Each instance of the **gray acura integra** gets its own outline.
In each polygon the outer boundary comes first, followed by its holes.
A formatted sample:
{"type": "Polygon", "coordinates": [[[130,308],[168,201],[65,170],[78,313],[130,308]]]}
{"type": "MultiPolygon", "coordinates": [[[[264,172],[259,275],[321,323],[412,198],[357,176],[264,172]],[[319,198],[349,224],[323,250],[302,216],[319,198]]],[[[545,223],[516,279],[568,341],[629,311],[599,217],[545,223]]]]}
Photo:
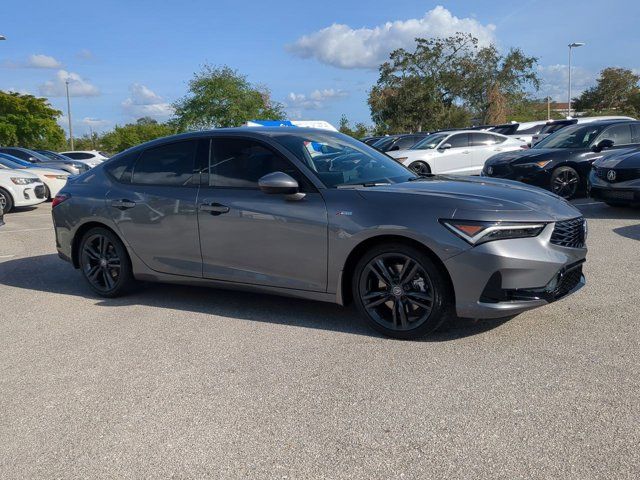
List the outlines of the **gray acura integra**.
{"type": "Polygon", "coordinates": [[[108,298],[122,294],[137,280],[177,283],[253,290],[344,304],[352,301],[374,329],[396,338],[416,338],[434,331],[449,314],[472,318],[496,318],[509,316],[550,303],[583,287],[582,267],[586,254],[586,223],[580,212],[560,197],[540,189],[513,182],[476,177],[418,176],[389,157],[361,142],[335,132],[291,127],[223,129],[191,133],[159,139],[122,152],[86,173],[70,180],[52,203],[58,254],[79,269],[93,291],[108,298]]]}

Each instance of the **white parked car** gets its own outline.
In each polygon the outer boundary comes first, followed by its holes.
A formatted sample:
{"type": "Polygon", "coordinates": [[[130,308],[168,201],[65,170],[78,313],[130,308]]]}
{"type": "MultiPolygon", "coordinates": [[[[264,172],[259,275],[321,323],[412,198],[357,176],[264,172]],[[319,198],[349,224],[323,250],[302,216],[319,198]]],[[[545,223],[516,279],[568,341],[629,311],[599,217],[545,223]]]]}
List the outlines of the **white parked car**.
{"type": "Polygon", "coordinates": [[[531,146],[533,146],[548,136],[565,127],[570,125],[588,123],[603,120],[635,120],[634,118],[625,116],[595,116],[593,117],[584,117],[560,119],[547,122],[538,134],[533,135],[531,141],[531,146]]]}
{"type": "Polygon", "coordinates": [[[527,147],[523,141],[503,135],[491,132],[472,130],[437,132],[428,136],[410,149],[388,152],[387,154],[419,174],[429,174],[479,175],[487,159],[499,152],[517,150],[527,147]]]}
{"type": "Polygon", "coordinates": [[[21,207],[35,205],[46,201],[45,190],[45,186],[36,175],[24,170],[17,170],[2,168],[0,171],[0,207],[5,213],[9,212],[15,207],[21,207]]]}
{"type": "Polygon", "coordinates": [[[72,151],[60,152],[60,155],[79,161],[88,165],[92,168],[100,164],[109,158],[109,155],[104,152],[99,151],[95,150],[87,150],[85,151],[72,151]]]}
{"type": "Polygon", "coordinates": [[[488,130],[492,132],[501,134],[521,140],[528,144],[532,143],[532,137],[540,133],[547,123],[547,120],[539,120],[541,121],[523,122],[513,122],[505,124],[497,125],[488,130]]]}
{"type": "Polygon", "coordinates": [[[4,169],[23,170],[36,175],[45,185],[45,195],[46,199],[53,199],[65,184],[70,174],[65,171],[57,169],[37,166],[8,155],[0,153],[0,169],[4,169]]]}

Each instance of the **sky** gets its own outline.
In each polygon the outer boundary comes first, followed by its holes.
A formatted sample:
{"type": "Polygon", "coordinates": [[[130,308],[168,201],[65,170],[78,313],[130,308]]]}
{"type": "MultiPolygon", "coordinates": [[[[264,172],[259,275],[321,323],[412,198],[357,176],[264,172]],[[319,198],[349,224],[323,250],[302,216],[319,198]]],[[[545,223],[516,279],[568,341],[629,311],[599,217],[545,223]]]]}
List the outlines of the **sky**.
{"type": "MultiPolygon", "coordinates": [[[[274,99],[284,104],[290,119],[325,120],[337,125],[343,113],[353,122],[371,123],[366,97],[368,91],[377,80],[377,67],[394,48],[412,48],[415,37],[447,36],[459,31],[473,33],[483,44],[495,43],[503,53],[513,46],[538,59],[542,86],[537,95],[567,101],[568,43],[585,41],[586,45],[573,51],[573,95],[594,84],[600,70],[610,65],[640,70],[640,28],[640,1],[583,1],[511,0],[477,1],[465,0],[432,2],[428,1],[330,0],[315,1],[143,0],[115,1],[102,0],[28,1],[2,0],[0,8],[0,33],[8,39],[0,42],[0,89],[45,96],[54,107],[66,112],[65,81],[69,78],[74,135],[106,130],[146,115],[164,121],[172,115],[171,103],[187,94],[188,81],[205,63],[229,66],[248,76],[249,81],[269,88],[274,99]]],[[[59,121],[66,128],[65,115],[59,121]]]]}

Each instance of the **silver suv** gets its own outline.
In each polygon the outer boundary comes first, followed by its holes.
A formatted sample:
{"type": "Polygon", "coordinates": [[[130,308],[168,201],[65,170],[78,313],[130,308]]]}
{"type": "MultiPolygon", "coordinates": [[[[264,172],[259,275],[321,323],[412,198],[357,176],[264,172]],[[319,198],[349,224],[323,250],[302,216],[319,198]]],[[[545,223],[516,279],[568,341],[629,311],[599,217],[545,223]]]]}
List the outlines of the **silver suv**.
{"type": "Polygon", "coordinates": [[[586,224],[579,211],[556,195],[514,182],[479,178],[419,176],[376,150],[343,134],[311,129],[279,127],[224,129],[167,137],[127,150],[69,182],[52,203],[58,254],[79,269],[91,288],[99,295],[111,297],[124,293],[135,280],[202,285],[266,292],[343,304],[353,301],[372,327],[387,335],[404,339],[423,336],[435,330],[450,314],[473,318],[493,318],[510,316],[566,296],[583,286],[586,224]]]}

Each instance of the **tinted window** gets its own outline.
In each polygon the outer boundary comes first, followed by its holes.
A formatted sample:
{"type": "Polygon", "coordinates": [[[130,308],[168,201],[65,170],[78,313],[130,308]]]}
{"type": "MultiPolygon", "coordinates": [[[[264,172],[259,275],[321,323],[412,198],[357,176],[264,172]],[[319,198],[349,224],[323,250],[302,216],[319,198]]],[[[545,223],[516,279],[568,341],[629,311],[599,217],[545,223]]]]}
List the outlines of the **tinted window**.
{"type": "Polygon", "coordinates": [[[412,147],[411,149],[421,150],[426,149],[435,149],[438,145],[447,135],[446,133],[435,133],[425,137],[412,147]]]}
{"type": "Polygon", "coordinates": [[[631,130],[629,124],[622,124],[618,125],[612,126],[603,131],[596,143],[600,141],[605,139],[612,140],[615,145],[625,145],[631,143],[631,130]]]}
{"type": "Polygon", "coordinates": [[[188,185],[194,174],[194,160],[196,148],[196,141],[183,141],[185,142],[172,143],[149,149],[143,152],[135,165],[133,172],[133,183],[141,184],[154,185],[181,186],[188,185]]]}
{"type": "Polygon", "coordinates": [[[540,132],[545,125],[543,122],[542,124],[538,124],[528,128],[520,130],[517,130],[516,134],[523,134],[531,135],[540,133],[540,132]]]}
{"type": "Polygon", "coordinates": [[[497,136],[485,133],[471,133],[471,146],[488,146],[497,144],[502,143],[505,139],[497,136]]]}
{"type": "Polygon", "coordinates": [[[519,125],[520,124],[514,123],[516,124],[501,125],[491,128],[491,131],[505,135],[508,135],[515,134],[519,125]]]}
{"type": "Polygon", "coordinates": [[[388,183],[404,182],[411,178],[415,178],[415,174],[391,158],[364,144],[342,134],[329,132],[311,131],[298,134],[284,134],[274,135],[274,139],[291,151],[300,161],[328,187],[333,188],[345,185],[388,183]]]}
{"type": "Polygon", "coordinates": [[[132,166],[140,152],[138,151],[134,153],[122,154],[105,163],[105,170],[114,178],[119,181],[126,182],[130,182],[131,178],[131,170],[132,166]],[[128,171],[127,175],[124,174],[128,171]]]}
{"type": "Polygon", "coordinates": [[[398,140],[395,144],[395,146],[398,146],[400,150],[407,149],[414,145],[417,141],[417,137],[413,136],[409,136],[407,137],[403,137],[398,140]]]}
{"type": "Polygon", "coordinates": [[[588,148],[598,135],[605,127],[591,124],[584,124],[582,125],[574,125],[565,127],[555,133],[548,136],[531,148],[537,149],[548,148],[588,148]]]}
{"type": "Polygon", "coordinates": [[[93,158],[94,155],[88,153],[76,152],[69,152],[71,153],[67,153],[64,155],[70,158],[80,160],[84,160],[93,158]]]}
{"type": "Polygon", "coordinates": [[[550,134],[555,132],[567,126],[577,123],[575,119],[574,121],[569,120],[570,121],[560,121],[554,122],[547,124],[541,129],[540,133],[545,134],[550,134]]]}
{"type": "Polygon", "coordinates": [[[449,143],[451,146],[451,148],[460,148],[469,146],[468,133],[464,133],[462,134],[457,134],[453,135],[447,139],[445,143],[449,143]]]}
{"type": "Polygon", "coordinates": [[[299,172],[288,160],[257,141],[248,139],[214,139],[212,149],[209,180],[209,185],[216,187],[251,188],[257,189],[259,179],[265,175],[278,171],[286,173],[296,179],[302,187],[305,183],[299,172]]]}
{"type": "Polygon", "coordinates": [[[28,160],[30,157],[30,155],[20,150],[8,148],[2,148],[4,149],[0,149],[0,152],[6,153],[17,157],[23,160],[28,160]]]}
{"type": "Polygon", "coordinates": [[[640,125],[638,124],[632,124],[631,127],[631,142],[635,144],[640,142],[640,125]]]}

